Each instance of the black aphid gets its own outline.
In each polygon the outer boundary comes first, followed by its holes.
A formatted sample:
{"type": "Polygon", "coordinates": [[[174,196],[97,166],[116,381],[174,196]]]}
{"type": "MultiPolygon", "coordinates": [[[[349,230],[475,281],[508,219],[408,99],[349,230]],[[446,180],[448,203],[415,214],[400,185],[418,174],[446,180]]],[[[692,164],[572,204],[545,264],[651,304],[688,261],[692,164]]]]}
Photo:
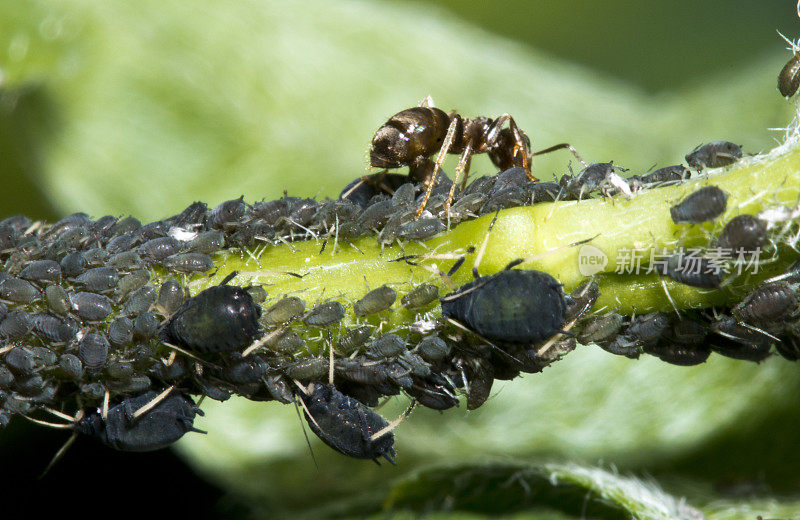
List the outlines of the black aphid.
{"type": "Polygon", "coordinates": [[[778,78],[778,89],[782,96],[788,98],[792,97],[797,92],[800,87],[800,54],[794,54],[792,58],[787,62],[780,72],[778,78]]]}
{"type": "Polygon", "coordinates": [[[376,439],[372,439],[373,435],[390,425],[384,418],[355,399],[344,395],[331,385],[315,384],[309,396],[303,393],[299,394],[307,410],[305,415],[310,428],[323,442],[335,450],[347,456],[359,459],[371,459],[376,461],[381,456],[394,465],[394,435],[390,430],[376,439]]]}
{"type": "Polygon", "coordinates": [[[733,256],[740,252],[752,253],[765,245],[767,240],[767,227],[764,221],[752,215],[739,215],[728,222],[717,239],[716,246],[723,249],[730,249],[733,256]]]}
{"type": "Polygon", "coordinates": [[[217,352],[237,350],[251,343],[260,332],[258,320],[261,314],[261,308],[255,304],[246,289],[239,287],[224,284],[209,288],[186,300],[160,331],[164,340],[198,352],[217,352]]]}
{"type": "Polygon", "coordinates": [[[534,344],[549,338],[561,330],[565,323],[566,303],[560,284],[551,276],[543,272],[532,270],[505,270],[495,274],[481,277],[460,287],[457,291],[440,299],[443,316],[458,321],[484,337],[503,342],[522,344],[534,344]]]}
{"type": "Polygon", "coordinates": [[[665,269],[665,273],[674,280],[685,285],[708,289],[719,288],[722,282],[723,266],[707,258],[692,254],[683,254],[679,253],[671,256],[667,261],[665,269]]]}
{"type": "Polygon", "coordinates": [[[318,305],[309,312],[303,320],[304,323],[309,326],[326,327],[338,322],[344,317],[344,307],[338,301],[329,301],[318,305]]]}
{"type": "Polygon", "coordinates": [[[392,306],[396,299],[397,294],[395,290],[390,287],[384,285],[369,292],[362,298],[353,304],[353,311],[356,316],[364,316],[380,312],[386,310],[392,306]]]}
{"type": "Polygon", "coordinates": [[[203,432],[194,428],[193,423],[195,416],[202,413],[190,398],[176,392],[169,395],[160,402],[156,406],[139,417],[135,417],[136,412],[153,401],[157,396],[156,392],[150,391],[138,396],[126,398],[120,403],[110,407],[105,420],[99,410],[92,410],[77,422],[74,427],[76,431],[95,438],[113,449],[138,452],[157,450],[169,446],[190,431],[203,432]]]}
{"type": "Polygon", "coordinates": [[[727,141],[716,141],[698,146],[688,154],[685,158],[688,164],[696,169],[700,170],[704,168],[715,168],[729,165],[734,163],[742,157],[742,151],[741,146],[727,141]]]}
{"type": "Polygon", "coordinates": [[[776,322],[783,321],[796,316],[798,312],[799,301],[796,289],[788,283],[779,281],[765,284],[753,290],[743,301],[733,308],[732,314],[741,321],[754,324],[776,322]]]}
{"type": "Polygon", "coordinates": [[[670,208],[670,212],[672,219],[675,223],[699,223],[715,219],[722,214],[726,210],[728,195],[722,190],[716,186],[708,186],[695,191],[678,204],[670,208]]]}

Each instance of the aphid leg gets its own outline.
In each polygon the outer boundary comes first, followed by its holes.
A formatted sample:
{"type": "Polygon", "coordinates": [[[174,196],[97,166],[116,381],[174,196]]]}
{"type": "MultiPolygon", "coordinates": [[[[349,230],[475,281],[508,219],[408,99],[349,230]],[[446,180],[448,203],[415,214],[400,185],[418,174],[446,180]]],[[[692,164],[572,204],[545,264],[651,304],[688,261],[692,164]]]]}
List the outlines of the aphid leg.
{"type": "Polygon", "coordinates": [[[663,277],[660,277],[660,282],[668,300],[672,306],[677,316],[680,316],[680,313],[673,299],[672,298],[665,281],[663,277]]]}
{"type": "Polygon", "coordinates": [[[409,406],[403,414],[383,428],[372,434],[369,438],[370,441],[374,441],[380,438],[388,433],[392,431],[404,420],[409,416],[415,407],[416,403],[416,399],[412,399],[409,406]]]}
{"type": "Polygon", "coordinates": [[[170,394],[174,389],[176,385],[172,385],[166,389],[154,398],[149,402],[134,412],[132,420],[135,421],[142,416],[150,411],[154,408],[170,394]]]}
{"type": "Polygon", "coordinates": [[[332,338],[330,330],[327,330],[327,339],[329,351],[329,382],[332,386],[334,382],[334,350],[332,342],[332,338]]]}
{"type": "Polygon", "coordinates": [[[479,273],[478,268],[481,262],[486,250],[488,243],[490,234],[494,225],[497,220],[499,216],[499,209],[495,215],[489,226],[486,234],[476,255],[474,263],[473,262],[472,273],[474,278],[479,278],[479,273]]]}
{"type": "Polygon", "coordinates": [[[461,116],[455,115],[452,120],[448,129],[441,148],[435,162],[432,173],[426,181],[426,192],[422,201],[415,215],[415,219],[419,218],[426,206],[431,194],[442,163],[452,145],[455,135],[455,131],[461,123],[461,116]]]}
{"type": "Polygon", "coordinates": [[[588,166],[588,163],[583,160],[574,147],[573,147],[568,143],[560,143],[555,145],[539,151],[532,153],[532,156],[543,155],[555,151],[562,149],[566,149],[570,151],[573,155],[584,167],[584,168],[588,166]]]}
{"type": "Polygon", "coordinates": [[[106,388],[102,406],[101,416],[104,421],[107,421],[108,417],[108,413],[110,400],[110,393],[106,388]]]}
{"type": "MultiPolygon", "coordinates": [[[[48,474],[50,470],[66,453],[75,441],[79,435],[77,431],[74,431],[62,446],[54,455],[38,478],[41,479],[48,474]]],[[[68,418],[75,423],[81,420],[84,414],[83,410],[79,410],[75,417],[70,417],[50,409],[47,410],[58,415],[62,415],[68,418]]]]}
{"type": "Polygon", "coordinates": [[[540,356],[544,355],[563,335],[567,335],[572,336],[569,332],[574,326],[578,320],[577,318],[565,326],[562,330],[557,333],[552,337],[537,351],[537,355],[540,356]]]}

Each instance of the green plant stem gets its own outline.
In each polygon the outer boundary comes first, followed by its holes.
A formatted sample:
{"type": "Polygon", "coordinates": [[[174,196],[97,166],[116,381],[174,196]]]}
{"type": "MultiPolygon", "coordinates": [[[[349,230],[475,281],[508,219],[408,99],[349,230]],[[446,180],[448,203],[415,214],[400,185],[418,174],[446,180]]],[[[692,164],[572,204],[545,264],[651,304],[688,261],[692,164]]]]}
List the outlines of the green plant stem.
{"type": "MultiPolygon", "coordinates": [[[[800,193],[800,151],[796,146],[784,151],[744,159],[727,170],[705,174],[681,185],[642,191],[629,201],[619,197],[539,204],[500,211],[491,231],[479,269],[482,276],[499,271],[514,259],[531,258],[519,267],[548,272],[562,282],[568,292],[587,279],[578,270],[578,245],[585,241],[605,252],[610,260],[598,277],[601,296],[595,308],[615,308],[622,313],[664,311],[673,308],[665,292],[665,286],[678,309],[699,308],[730,303],[763,279],[783,269],[798,256],[790,248],[778,247],[772,262],[755,274],[738,276],[720,290],[710,291],[690,287],[650,274],[627,275],[614,273],[621,250],[643,251],[645,267],[651,249],[708,246],[727,221],[740,214],[755,213],[773,205],[795,205],[800,193]],[[726,213],[714,222],[701,225],[675,225],[668,209],[687,195],[706,185],[716,185],[729,194],[726,213]]],[[[456,287],[470,280],[476,253],[465,253],[470,246],[479,249],[495,215],[489,215],[457,225],[447,232],[425,242],[381,247],[373,237],[362,238],[352,244],[330,237],[322,251],[322,240],[263,247],[246,253],[224,252],[217,257],[218,273],[196,284],[196,291],[217,283],[232,271],[240,271],[237,284],[263,284],[272,298],[295,294],[312,303],[328,299],[355,302],[369,289],[388,283],[402,295],[424,281],[444,286],[435,269],[448,270],[460,255],[467,255],[467,263],[452,276],[456,287]],[[403,256],[435,254],[438,258],[412,260],[417,265],[395,260],[403,256]]],[[[418,311],[401,308],[398,301],[393,310],[369,319],[377,324],[382,318],[387,329],[413,320],[418,311]]],[[[357,321],[349,310],[344,325],[357,321]]],[[[438,306],[433,302],[426,310],[434,311],[438,306]]]]}

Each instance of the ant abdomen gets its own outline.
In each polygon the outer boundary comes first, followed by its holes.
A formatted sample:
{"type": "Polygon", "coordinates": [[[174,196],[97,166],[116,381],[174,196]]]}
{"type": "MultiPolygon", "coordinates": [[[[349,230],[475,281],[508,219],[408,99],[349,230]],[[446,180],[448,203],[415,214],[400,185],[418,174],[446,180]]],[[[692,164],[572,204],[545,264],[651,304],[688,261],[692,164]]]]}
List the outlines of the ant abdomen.
{"type": "Polygon", "coordinates": [[[370,153],[370,163],[372,167],[387,168],[398,168],[404,166],[418,167],[431,155],[438,151],[444,139],[451,121],[450,117],[443,111],[435,107],[414,107],[402,111],[394,115],[383,125],[379,128],[373,138],[370,153]]]}

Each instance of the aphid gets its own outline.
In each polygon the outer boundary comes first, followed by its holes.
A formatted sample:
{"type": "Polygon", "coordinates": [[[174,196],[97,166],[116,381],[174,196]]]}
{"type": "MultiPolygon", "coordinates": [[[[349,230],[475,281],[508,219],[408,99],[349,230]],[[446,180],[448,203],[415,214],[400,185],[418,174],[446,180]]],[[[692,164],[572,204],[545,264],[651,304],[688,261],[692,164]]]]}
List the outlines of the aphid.
{"type": "Polygon", "coordinates": [[[137,268],[141,268],[143,264],[140,256],[137,251],[131,250],[117,253],[110,257],[108,261],[109,266],[122,271],[130,271],[137,268]]]}
{"type": "Polygon", "coordinates": [[[128,298],[123,307],[122,312],[123,315],[132,316],[146,312],[155,304],[157,297],[157,291],[151,286],[144,286],[132,293],[128,298]]]}
{"type": "Polygon", "coordinates": [[[578,334],[577,339],[581,344],[586,345],[593,343],[599,344],[603,344],[607,343],[617,336],[623,325],[624,317],[616,312],[612,312],[607,314],[593,316],[587,320],[578,334]]]}
{"type": "Polygon", "coordinates": [[[416,346],[416,350],[425,361],[434,362],[438,361],[449,355],[452,349],[450,345],[435,335],[430,335],[422,338],[416,346]]]}
{"type": "Polygon", "coordinates": [[[767,240],[767,227],[765,222],[755,216],[749,215],[739,215],[728,222],[717,239],[716,246],[722,249],[730,249],[732,254],[736,254],[739,252],[752,252],[756,251],[765,245],[767,240]]]}
{"type": "Polygon", "coordinates": [[[659,312],[655,312],[640,316],[637,316],[627,328],[625,334],[632,336],[646,346],[655,345],[671,325],[669,316],[664,313],[659,312]]]}
{"type": "Polygon", "coordinates": [[[159,323],[154,314],[150,312],[142,312],[133,320],[133,332],[134,336],[142,340],[146,340],[155,336],[157,332],[159,323]]]}
{"type": "Polygon", "coordinates": [[[96,220],[91,224],[90,229],[98,236],[104,238],[111,235],[111,231],[116,224],[118,220],[117,218],[111,215],[106,215],[96,220]]]}
{"type": "Polygon", "coordinates": [[[120,317],[111,322],[108,329],[108,339],[111,344],[117,346],[122,346],[130,344],[133,339],[133,323],[128,317],[120,317]]]}
{"type": "Polygon", "coordinates": [[[724,316],[711,325],[711,331],[717,333],[706,340],[714,351],[731,358],[759,362],[769,356],[771,345],[776,341],[763,331],[747,325],[739,324],[734,317],[724,316]]]}
{"type": "Polygon", "coordinates": [[[133,363],[121,361],[114,361],[108,363],[105,371],[108,376],[113,379],[128,379],[133,375],[135,370],[132,364],[133,363]]]}
{"type": "Polygon", "coordinates": [[[778,76],[778,89],[782,96],[788,99],[794,95],[800,87],[800,54],[795,53],[789,61],[785,65],[780,72],[778,76]]]}
{"type": "Polygon", "coordinates": [[[106,296],[89,292],[77,292],[69,295],[70,304],[77,315],[82,318],[91,321],[101,321],[107,317],[112,311],[112,301],[106,296]]]}
{"type": "Polygon", "coordinates": [[[264,324],[271,325],[277,325],[289,322],[305,313],[305,302],[299,298],[295,297],[285,297],[268,308],[261,320],[264,324]]]}
{"type": "Polygon", "coordinates": [[[454,292],[440,299],[443,316],[460,322],[484,337],[503,342],[522,344],[534,344],[549,338],[561,330],[565,323],[566,302],[559,282],[546,273],[533,270],[515,270],[507,269],[491,275],[476,278],[473,282],[467,283],[454,292]]]}
{"type": "Polygon", "coordinates": [[[214,262],[210,256],[200,253],[184,253],[170,256],[163,260],[164,267],[170,270],[189,274],[197,272],[206,272],[214,268],[214,262]]]}
{"type": "Polygon", "coordinates": [[[108,381],[109,389],[116,393],[133,394],[138,394],[146,391],[151,387],[152,383],[151,379],[146,376],[133,376],[127,379],[108,381]]]}
{"type": "Polygon", "coordinates": [[[359,177],[347,184],[341,192],[339,198],[353,203],[362,208],[367,208],[373,197],[385,193],[392,193],[399,187],[408,182],[408,176],[399,174],[378,173],[366,176],[359,177]]]}
{"type": "Polygon", "coordinates": [[[88,333],[82,338],[78,344],[78,356],[82,362],[86,370],[91,373],[96,373],[101,371],[106,365],[108,352],[110,346],[105,336],[97,333],[88,333]]]}
{"type": "Polygon", "coordinates": [[[284,366],[284,373],[289,377],[293,379],[302,380],[317,379],[329,374],[329,364],[328,359],[319,357],[306,357],[284,366]]]}
{"type": "Polygon", "coordinates": [[[720,287],[722,280],[723,266],[710,259],[692,254],[687,254],[677,253],[668,258],[665,268],[665,273],[674,280],[680,283],[694,287],[712,289],[720,287]]]}
{"type": "Polygon", "coordinates": [[[171,226],[191,231],[203,228],[206,222],[207,204],[197,201],[186,208],[179,214],[167,219],[171,226]]]}
{"type": "Polygon", "coordinates": [[[150,241],[154,239],[167,237],[171,227],[168,221],[154,221],[142,226],[133,233],[134,238],[134,242],[139,243],[150,241]]]}
{"type": "Polygon", "coordinates": [[[734,163],[742,157],[742,151],[741,146],[727,141],[716,141],[706,144],[697,146],[694,150],[685,156],[687,163],[694,168],[698,170],[705,168],[714,168],[726,166],[734,163]]]}
{"type": "Polygon", "coordinates": [[[27,267],[20,272],[19,277],[31,281],[39,282],[54,281],[58,281],[61,276],[61,267],[58,262],[51,260],[36,260],[28,265],[27,267]]]}
{"type": "Polygon", "coordinates": [[[350,358],[337,359],[335,365],[336,373],[346,380],[363,385],[379,385],[386,381],[388,377],[385,364],[378,362],[372,361],[365,357],[361,356],[350,358]]]}
{"type": "Polygon", "coordinates": [[[626,334],[620,334],[610,339],[610,341],[604,341],[596,344],[599,346],[605,351],[615,355],[619,355],[627,357],[631,359],[638,359],[641,352],[641,342],[634,336],[626,334]]]}
{"type": "Polygon", "coordinates": [[[68,377],[76,381],[81,379],[83,374],[83,367],[80,358],[73,354],[67,353],[60,356],[58,364],[60,370],[68,377]]]}
{"type": "Polygon", "coordinates": [[[325,229],[330,229],[339,222],[343,222],[356,220],[361,213],[361,208],[353,203],[345,200],[336,200],[323,203],[319,208],[314,218],[315,223],[319,226],[325,229]]]}
{"type": "Polygon", "coordinates": [[[400,225],[397,232],[397,236],[402,239],[409,240],[425,240],[439,233],[443,232],[446,228],[444,224],[438,218],[432,217],[430,218],[424,218],[400,225]]]}
{"type": "Polygon", "coordinates": [[[678,204],[670,208],[670,213],[674,223],[700,223],[715,219],[726,211],[728,195],[722,190],[716,186],[707,186],[694,192],[688,196],[678,204]]]}
{"type": "Polygon", "coordinates": [[[92,410],[74,424],[75,431],[95,438],[104,444],[116,450],[138,452],[151,451],[167,447],[190,431],[205,433],[193,427],[194,416],[202,413],[192,400],[188,397],[176,392],[169,394],[144,414],[137,416],[137,412],[154,403],[158,396],[155,391],[149,391],[135,397],[128,397],[121,402],[110,407],[105,418],[100,410],[92,410]]]}
{"type": "Polygon", "coordinates": [[[176,280],[170,279],[163,283],[159,290],[158,301],[157,305],[162,314],[167,315],[173,314],[180,306],[183,303],[185,296],[184,290],[176,280]]]}
{"type": "Polygon", "coordinates": [[[92,383],[85,383],[80,385],[80,393],[86,398],[92,400],[99,400],[104,398],[106,390],[104,386],[99,382],[94,382],[92,383]]]}
{"type": "Polygon", "coordinates": [[[692,366],[702,364],[707,360],[711,353],[711,349],[705,345],[691,346],[691,347],[670,343],[659,343],[661,344],[644,347],[644,352],[657,357],[663,361],[678,366],[692,366]]]}
{"type": "Polygon", "coordinates": [[[389,309],[395,302],[397,294],[395,290],[390,287],[384,285],[369,292],[362,298],[353,304],[353,311],[356,316],[364,316],[380,312],[389,309]]]}
{"type": "Polygon", "coordinates": [[[250,213],[250,218],[257,219],[263,221],[267,224],[272,226],[277,224],[283,219],[287,217],[289,213],[289,201],[284,198],[267,201],[259,201],[254,204],[250,213]]]}
{"type": "Polygon", "coordinates": [[[35,357],[29,348],[21,346],[17,346],[6,353],[4,359],[6,364],[10,369],[19,374],[29,374],[35,369],[35,357]]]}
{"type": "Polygon", "coordinates": [[[45,299],[50,309],[59,314],[65,314],[69,312],[70,306],[67,293],[65,289],[59,285],[54,284],[46,287],[45,290],[45,299]]]}
{"type": "Polygon", "coordinates": [[[495,213],[499,210],[523,205],[527,197],[525,190],[519,187],[512,186],[493,195],[485,202],[480,211],[481,214],[495,213]]]}
{"type": "Polygon", "coordinates": [[[92,268],[75,278],[75,284],[89,292],[103,293],[112,291],[117,286],[119,279],[116,269],[109,267],[98,267],[92,268]]]}
{"type": "Polygon", "coordinates": [[[587,312],[593,308],[600,295],[598,282],[593,281],[583,283],[579,286],[567,297],[565,297],[566,307],[565,317],[567,321],[573,321],[581,317],[587,312]]]}
{"type": "Polygon", "coordinates": [[[259,356],[255,355],[244,359],[235,360],[231,365],[224,368],[219,375],[221,379],[232,384],[241,385],[260,382],[269,367],[266,362],[259,356]]]}
{"type": "Polygon", "coordinates": [[[199,234],[192,240],[188,243],[187,250],[189,252],[207,254],[211,254],[216,252],[223,248],[225,240],[225,235],[223,231],[217,230],[210,230],[199,234]]]}
{"type": "Polygon", "coordinates": [[[439,291],[438,286],[425,283],[416,287],[402,297],[401,302],[406,308],[416,308],[424,306],[438,299],[439,291]]]}
{"type": "Polygon", "coordinates": [[[595,163],[587,166],[574,177],[569,176],[565,176],[561,178],[562,185],[568,194],[579,200],[586,197],[590,193],[605,187],[616,170],[623,170],[614,166],[612,161],[607,163],[595,163]]]}
{"type": "Polygon", "coordinates": [[[302,321],[309,326],[321,327],[326,327],[338,322],[344,317],[344,307],[338,301],[329,301],[318,305],[311,310],[302,321]]]}
{"type": "Polygon", "coordinates": [[[278,337],[276,341],[267,343],[266,346],[277,353],[286,354],[292,354],[298,351],[305,346],[306,343],[304,339],[294,332],[287,332],[278,337]]]}
{"type": "Polygon", "coordinates": [[[376,339],[371,343],[366,352],[367,357],[374,359],[384,359],[397,356],[406,351],[406,346],[403,338],[395,334],[386,334],[376,339]]]}
{"type": "Polygon", "coordinates": [[[120,220],[113,226],[111,231],[114,236],[124,235],[133,232],[137,230],[141,227],[141,222],[134,217],[130,216],[120,220]]]}
{"type": "Polygon", "coordinates": [[[397,361],[400,365],[409,370],[414,377],[423,378],[430,376],[432,372],[431,371],[430,364],[425,361],[421,356],[406,350],[398,357],[397,361]]]}
{"type": "Polygon", "coordinates": [[[114,292],[114,297],[118,300],[124,300],[129,294],[142,288],[150,281],[150,272],[146,270],[137,270],[126,275],[121,278],[114,292]]]}
{"type": "Polygon", "coordinates": [[[78,325],[74,320],[67,318],[60,318],[47,313],[38,313],[33,316],[33,330],[36,334],[52,343],[65,343],[71,340],[77,333],[78,329],[78,325]]]}
{"type": "Polygon", "coordinates": [[[253,302],[252,298],[244,288],[222,284],[209,288],[186,300],[164,326],[161,332],[164,340],[198,352],[217,352],[237,350],[251,343],[260,332],[258,320],[261,314],[261,308],[253,302]]]}
{"type": "Polygon", "coordinates": [[[39,290],[29,282],[19,278],[9,276],[0,280],[0,298],[9,301],[17,303],[29,303],[39,298],[40,294],[39,290]]]}
{"type": "Polygon", "coordinates": [[[338,452],[357,459],[371,459],[377,461],[378,457],[383,457],[394,465],[394,436],[387,421],[382,417],[356,400],[343,394],[332,385],[322,384],[314,384],[307,394],[302,391],[299,395],[304,405],[304,411],[307,422],[312,431],[326,444],[338,452]],[[373,438],[375,434],[385,431],[380,437],[373,438]]]}
{"type": "MultiPolygon", "coordinates": [[[[427,191],[417,212],[417,217],[421,214],[429,199],[445,155],[449,153],[461,155],[456,171],[453,187],[457,184],[462,173],[468,177],[471,155],[487,153],[494,164],[502,171],[518,165],[524,168],[529,180],[535,179],[530,173],[532,156],[564,148],[574,151],[568,144],[560,144],[532,155],[528,137],[519,129],[511,115],[504,114],[496,119],[484,117],[464,118],[455,112],[448,114],[432,105],[430,98],[426,98],[424,105],[404,110],[396,114],[377,130],[370,147],[370,166],[382,168],[397,168],[409,165],[409,176],[416,182],[427,182],[427,191]],[[438,152],[438,156],[432,166],[428,158],[438,152]],[[510,127],[506,130],[502,128],[507,122],[510,127]]],[[[444,209],[448,214],[453,195],[452,187],[444,209]]]]}
{"type": "Polygon", "coordinates": [[[348,355],[360,349],[363,345],[371,336],[371,327],[364,325],[349,330],[343,334],[341,336],[337,342],[337,350],[343,354],[348,355]]]}
{"type": "Polygon", "coordinates": [[[372,205],[368,206],[358,218],[357,222],[363,227],[369,229],[379,229],[385,225],[392,215],[394,215],[397,209],[391,200],[385,200],[372,205]]]}
{"type": "Polygon", "coordinates": [[[27,377],[17,379],[15,387],[18,393],[27,397],[35,396],[41,393],[44,388],[44,380],[40,374],[34,374],[27,377]]]}
{"type": "MultiPolygon", "coordinates": [[[[136,239],[135,235],[133,232],[115,236],[109,240],[109,241],[106,245],[106,251],[113,255],[129,250],[133,246],[136,239]]],[[[62,269],[64,269],[64,274],[68,276],[76,276],[74,275],[68,275],[62,261],[62,269]]]]}
{"type": "Polygon", "coordinates": [[[31,315],[22,310],[17,309],[9,312],[0,323],[0,337],[9,340],[15,340],[24,336],[30,332],[33,326],[33,321],[31,315]]]}
{"type": "Polygon", "coordinates": [[[254,302],[259,305],[265,301],[267,297],[267,292],[263,287],[259,285],[254,285],[256,286],[251,286],[246,288],[247,292],[250,294],[254,302]]]}
{"type": "Polygon", "coordinates": [[[161,261],[170,256],[179,252],[182,246],[181,242],[172,237],[158,237],[147,241],[140,247],[140,251],[148,260],[156,262],[161,261]]]}
{"type": "Polygon", "coordinates": [[[754,290],[740,303],[733,308],[732,313],[739,321],[750,323],[766,323],[784,321],[797,315],[799,302],[796,290],[786,282],[773,282],[764,284],[754,290]]]}
{"type": "Polygon", "coordinates": [[[10,369],[0,363],[0,399],[1,401],[4,395],[2,392],[3,389],[9,389],[16,379],[10,369]]]}
{"type": "Polygon", "coordinates": [[[647,185],[655,184],[666,185],[677,183],[690,178],[692,173],[682,164],[680,165],[676,165],[664,167],[642,176],[639,180],[642,184],[647,185]]]}
{"type": "Polygon", "coordinates": [[[673,324],[670,336],[671,340],[678,345],[691,346],[698,346],[703,344],[708,333],[708,331],[704,324],[692,319],[678,319],[673,324]]]}
{"type": "Polygon", "coordinates": [[[100,248],[92,248],[82,253],[88,265],[99,266],[105,264],[110,256],[108,252],[100,248]]]}

